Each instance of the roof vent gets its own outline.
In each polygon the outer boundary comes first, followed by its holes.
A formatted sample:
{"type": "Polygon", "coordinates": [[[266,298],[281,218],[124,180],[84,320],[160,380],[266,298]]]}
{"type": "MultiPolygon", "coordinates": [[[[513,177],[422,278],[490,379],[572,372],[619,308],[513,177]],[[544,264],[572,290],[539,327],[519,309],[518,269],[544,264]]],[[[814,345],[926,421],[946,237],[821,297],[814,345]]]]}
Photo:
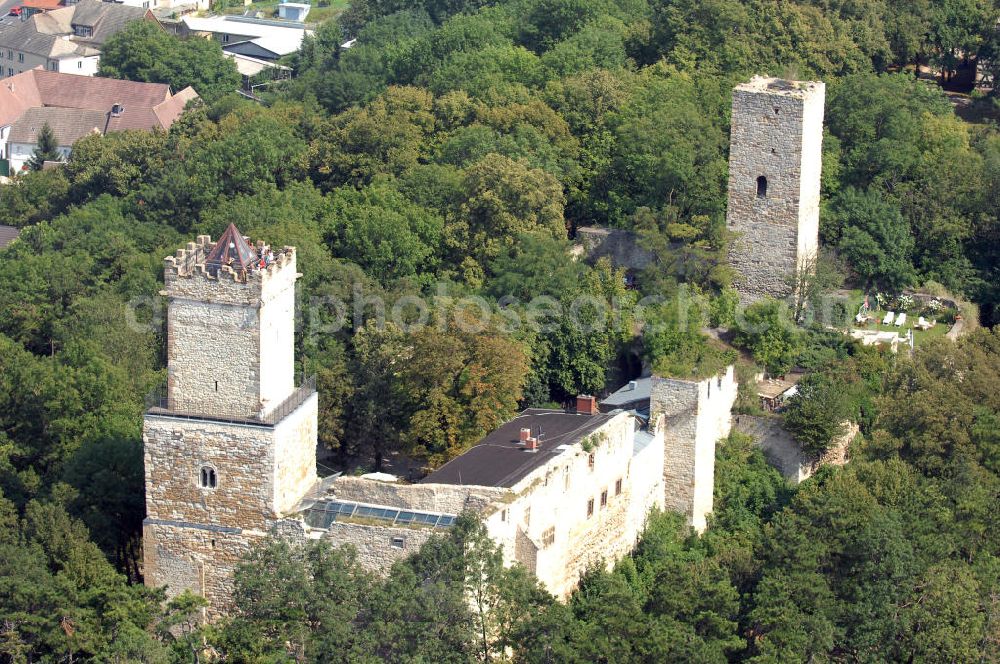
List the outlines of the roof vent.
{"type": "Polygon", "coordinates": [[[123,114],[124,110],[124,106],[120,103],[116,103],[112,105],[111,112],[111,117],[119,117],[123,114]]]}

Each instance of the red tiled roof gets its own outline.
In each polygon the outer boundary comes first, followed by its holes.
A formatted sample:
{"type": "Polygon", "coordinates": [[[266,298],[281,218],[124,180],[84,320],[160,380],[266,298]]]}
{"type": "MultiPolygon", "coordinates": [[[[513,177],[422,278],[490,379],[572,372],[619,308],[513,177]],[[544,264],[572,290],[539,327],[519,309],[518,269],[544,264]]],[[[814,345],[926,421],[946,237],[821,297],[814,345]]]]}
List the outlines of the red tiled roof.
{"type": "Polygon", "coordinates": [[[0,127],[9,126],[21,116],[28,108],[42,106],[42,100],[36,84],[33,71],[28,71],[0,81],[0,127]]]}
{"type": "Polygon", "coordinates": [[[170,127],[173,123],[181,114],[186,106],[187,102],[197,97],[197,94],[193,88],[189,86],[175,94],[168,100],[154,107],[153,111],[162,127],[166,128],[170,127]]]}
{"type": "Polygon", "coordinates": [[[145,83],[51,72],[38,68],[0,81],[0,126],[11,125],[30,108],[50,107],[109,113],[114,105],[120,105],[122,112],[109,118],[102,131],[119,131],[133,129],[169,128],[181,113],[187,102],[197,96],[193,89],[187,88],[172,96],[167,84],[145,83]]]}
{"type": "Polygon", "coordinates": [[[36,8],[38,9],[49,10],[58,8],[62,6],[62,0],[22,0],[21,5],[25,7],[36,8]]]}
{"type": "Polygon", "coordinates": [[[32,145],[37,143],[37,135],[47,123],[54,134],[58,147],[70,147],[79,139],[92,132],[103,133],[107,118],[106,113],[76,109],[38,107],[29,109],[12,125],[8,139],[11,144],[15,143],[32,145]]]}

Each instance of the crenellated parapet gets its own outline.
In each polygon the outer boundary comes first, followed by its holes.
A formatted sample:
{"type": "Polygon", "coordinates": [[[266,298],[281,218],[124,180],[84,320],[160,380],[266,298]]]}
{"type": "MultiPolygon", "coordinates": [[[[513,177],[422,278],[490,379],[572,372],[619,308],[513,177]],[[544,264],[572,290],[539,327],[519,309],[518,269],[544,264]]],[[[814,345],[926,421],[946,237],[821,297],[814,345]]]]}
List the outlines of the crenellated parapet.
{"type": "Polygon", "coordinates": [[[295,247],[285,246],[277,250],[259,240],[255,245],[256,261],[245,266],[222,265],[213,271],[206,262],[216,246],[208,235],[199,235],[196,240],[177,250],[175,254],[164,259],[164,290],[161,294],[169,297],[250,305],[269,300],[293,285],[297,277],[295,247]]]}

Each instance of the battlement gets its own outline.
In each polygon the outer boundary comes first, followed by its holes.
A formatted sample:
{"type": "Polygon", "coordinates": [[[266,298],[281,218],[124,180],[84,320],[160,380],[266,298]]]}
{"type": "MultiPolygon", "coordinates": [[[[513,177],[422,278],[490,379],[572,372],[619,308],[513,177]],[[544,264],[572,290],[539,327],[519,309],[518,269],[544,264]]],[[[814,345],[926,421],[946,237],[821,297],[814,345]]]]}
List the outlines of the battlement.
{"type": "Polygon", "coordinates": [[[292,286],[298,275],[296,271],[296,248],[288,245],[276,250],[260,240],[251,250],[254,254],[253,260],[246,263],[223,264],[216,266],[210,265],[210,258],[218,245],[209,235],[199,235],[196,240],[177,250],[175,254],[164,259],[164,287],[163,295],[210,301],[229,301],[240,304],[247,304],[267,298],[292,286]]]}
{"type": "Polygon", "coordinates": [[[824,94],[825,87],[822,82],[814,81],[795,81],[757,75],[747,82],[735,86],[735,92],[744,92],[773,95],[801,99],[805,99],[817,94],[824,94]]]}

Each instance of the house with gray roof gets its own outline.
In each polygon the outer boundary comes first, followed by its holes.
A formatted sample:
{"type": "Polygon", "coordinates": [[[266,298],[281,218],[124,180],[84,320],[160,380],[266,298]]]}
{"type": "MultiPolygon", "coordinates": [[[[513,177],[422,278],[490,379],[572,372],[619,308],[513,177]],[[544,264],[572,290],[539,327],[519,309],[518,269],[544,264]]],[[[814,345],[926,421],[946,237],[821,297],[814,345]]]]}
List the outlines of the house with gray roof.
{"type": "Polygon", "coordinates": [[[0,78],[7,78],[38,67],[55,72],[92,76],[97,72],[101,48],[106,41],[134,20],[156,20],[152,13],[147,9],[98,0],[81,0],[80,2],[53,10],[19,16],[3,16],[0,20],[0,78]]]}

